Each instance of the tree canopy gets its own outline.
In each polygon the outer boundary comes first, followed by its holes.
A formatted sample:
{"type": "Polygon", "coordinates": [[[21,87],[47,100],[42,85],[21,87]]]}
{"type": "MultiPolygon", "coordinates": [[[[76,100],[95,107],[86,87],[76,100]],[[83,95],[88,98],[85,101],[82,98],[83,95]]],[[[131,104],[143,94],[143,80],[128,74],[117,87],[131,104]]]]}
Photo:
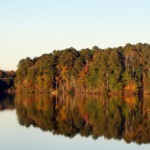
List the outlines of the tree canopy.
{"type": "Polygon", "coordinates": [[[28,58],[20,60],[16,74],[17,76],[15,82],[16,89],[19,91],[34,92],[45,92],[60,91],[64,92],[65,91],[86,92],[90,93],[115,92],[126,92],[137,93],[150,90],[150,45],[139,43],[135,45],[127,44],[123,47],[101,49],[95,46],[91,49],[83,49],[79,51],[71,47],[63,50],[58,50],[53,52],[49,54],[45,54],[37,58],[32,59],[28,58]]]}

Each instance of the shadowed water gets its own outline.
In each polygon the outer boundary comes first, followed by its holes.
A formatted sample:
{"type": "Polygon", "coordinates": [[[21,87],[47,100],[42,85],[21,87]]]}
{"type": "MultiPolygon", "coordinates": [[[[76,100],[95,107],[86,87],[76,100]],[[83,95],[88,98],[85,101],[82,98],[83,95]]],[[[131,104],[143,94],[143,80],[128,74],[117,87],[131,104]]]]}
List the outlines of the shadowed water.
{"type": "MultiPolygon", "coordinates": [[[[2,111],[0,113],[0,119],[4,118],[2,122],[9,121],[1,115],[9,111],[4,111],[5,109],[9,110],[15,108],[16,115],[13,111],[9,112],[9,116],[11,117],[11,113],[16,116],[18,121],[21,126],[15,127],[15,130],[21,129],[25,130],[21,127],[27,127],[25,131],[26,134],[30,133],[33,136],[37,134],[34,133],[38,133],[40,128],[40,135],[46,138],[49,136],[52,136],[50,138],[57,141],[61,137],[64,142],[70,138],[70,145],[74,144],[74,150],[77,145],[79,150],[83,146],[81,142],[84,139],[85,144],[89,145],[98,146],[94,148],[97,149],[101,147],[103,142],[103,146],[108,149],[107,144],[112,144],[114,147],[118,145],[121,149],[125,148],[140,149],[144,150],[150,148],[150,101],[149,97],[145,97],[144,99],[140,99],[136,96],[125,96],[127,97],[117,96],[108,97],[106,96],[99,96],[81,95],[71,96],[67,95],[55,96],[43,94],[39,95],[21,95],[11,96],[5,95],[3,100],[1,96],[0,103],[0,107],[2,111]],[[64,136],[57,136],[62,135],[64,136]]],[[[45,145],[45,150],[50,148],[48,141],[45,145]]],[[[34,142],[29,141],[31,148],[35,146],[34,142]]],[[[54,142],[50,144],[55,148],[57,147],[57,144],[54,142]]],[[[39,140],[42,145],[46,141],[39,140]]],[[[70,149],[69,143],[67,148],[66,146],[65,149],[70,149]]],[[[3,131],[8,129],[3,127],[3,131]]],[[[89,147],[88,147],[85,149],[94,149],[89,147]]],[[[36,139],[36,135],[34,138],[34,141],[36,139]]],[[[120,149],[117,146],[116,149],[120,149]]]]}

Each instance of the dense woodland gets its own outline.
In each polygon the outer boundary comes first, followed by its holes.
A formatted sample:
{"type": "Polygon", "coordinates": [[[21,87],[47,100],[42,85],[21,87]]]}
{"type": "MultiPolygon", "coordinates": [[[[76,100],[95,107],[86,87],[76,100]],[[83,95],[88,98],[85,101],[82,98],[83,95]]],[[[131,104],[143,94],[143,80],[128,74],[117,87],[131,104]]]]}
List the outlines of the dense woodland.
{"type": "Polygon", "coordinates": [[[20,60],[16,74],[15,86],[17,91],[36,92],[72,92],[95,93],[116,93],[120,92],[126,93],[126,92],[142,94],[144,92],[149,92],[150,88],[150,44],[142,44],[141,43],[134,45],[128,44],[123,47],[101,49],[96,46],[91,49],[83,49],[79,51],[73,48],[69,48],[64,50],[55,50],[49,54],[45,54],[39,57],[32,58],[28,58],[20,60]]]}
{"type": "Polygon", "coordinates": [[[0,93],[2,93],[6,91],[10,91],[8,90],[14,91],[14,80],[16,76],[16,73],[13,71],[6,71],[0,70],[0,93]]]}

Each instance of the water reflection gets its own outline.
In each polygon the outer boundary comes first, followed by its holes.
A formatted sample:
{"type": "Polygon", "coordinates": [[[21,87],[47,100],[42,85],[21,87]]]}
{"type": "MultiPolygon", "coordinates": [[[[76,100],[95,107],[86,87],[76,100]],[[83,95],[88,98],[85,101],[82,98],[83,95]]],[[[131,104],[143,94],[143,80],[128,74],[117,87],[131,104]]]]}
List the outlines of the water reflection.
{"type": "Polygon", "coordinates": [[[14,103],[14,99],[15,95],[13,94],[0,94],[0,111],[7,109],[14,109],[15,108],[14,103]]]}
{"type": "Polygon", "coordinates": [[[111,96],[113,97],[105,97],[85,95],[79,95],[73,96],[65,95],[61,96],[43,95],[17,95],[15,99],[15,104],[19,123],[28,127],[31,125],[38,127],[45,131],[50,131],[54,134],[59,134],[64,135],[71,138],[78,134],[86,137],[91,136],[95,139],[101,136],[103,136],[109,139],[113,138],[118,140],[123,139],[127,142],[135,142],[139,144],[144,143],[150,143],[150,112],[149,114],[150,106],[150,101],[149,97],[139,100],[137,96],[133,96],[119,97],[111,96]]]}

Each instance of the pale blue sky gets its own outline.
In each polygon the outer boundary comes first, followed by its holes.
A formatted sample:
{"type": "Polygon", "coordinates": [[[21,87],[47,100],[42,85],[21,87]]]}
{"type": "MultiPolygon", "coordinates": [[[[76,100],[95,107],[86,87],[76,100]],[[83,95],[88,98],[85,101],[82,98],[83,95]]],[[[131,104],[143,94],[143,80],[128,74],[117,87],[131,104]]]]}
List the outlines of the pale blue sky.
{"type": "Polygon", "coordinates": [[[89,47],[90,48],[96,45],[102,48],[110,47],[123,46],[127,43],[132,43],[132,44],[140,42],[145,43],[150,43],[150,0],[1,0],[0,3],[0,69],[10,70],[11,69],[16,69],[19,60],[28,56],[32,58],[36,56],[40,56],[44,53],[49,53],[56,49],[64,49],[72,46],[77,49],[89,47]]]}

